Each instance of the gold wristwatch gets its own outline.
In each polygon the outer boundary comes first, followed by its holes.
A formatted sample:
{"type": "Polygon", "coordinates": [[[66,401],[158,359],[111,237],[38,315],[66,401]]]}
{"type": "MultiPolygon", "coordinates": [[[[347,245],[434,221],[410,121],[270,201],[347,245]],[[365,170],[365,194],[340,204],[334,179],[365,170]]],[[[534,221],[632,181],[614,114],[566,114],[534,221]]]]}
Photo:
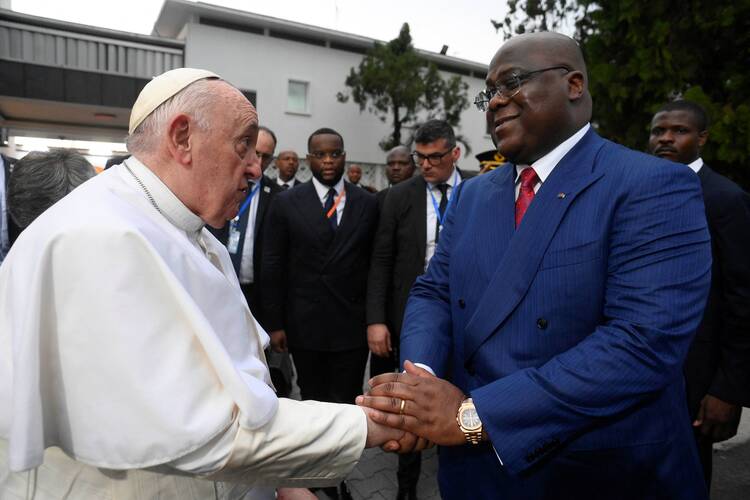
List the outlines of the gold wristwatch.
{"type": "Polygon", "coordinates": [[[456,417],[460,430],[463,432],[467,442],[475,445],[480,443],[482,440],[482,435],[483,431],[482,424],[475,407],[472,398],[468,398],[463,401],[458,410],[457,417],[456,417]]]}

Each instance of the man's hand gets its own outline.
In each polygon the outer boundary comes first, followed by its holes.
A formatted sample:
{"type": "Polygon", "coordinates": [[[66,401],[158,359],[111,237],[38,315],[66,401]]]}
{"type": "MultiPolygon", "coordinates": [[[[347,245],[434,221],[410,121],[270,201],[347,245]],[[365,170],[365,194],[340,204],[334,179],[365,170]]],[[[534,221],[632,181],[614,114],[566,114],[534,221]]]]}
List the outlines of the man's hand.
{"type": "Polygon", "coordinates": [[[285,331],[281,329],[269,333],[271,347],[274,352],[280,353],[288,351],[287,342],[285,331]]]}
{"type": "Polygon", "coordinates": [[[373,354],[382,357],[387,357],[392,352],[390,331],[385,324],[378,323],[374,324],[368,325],[367,330],[367,339],[369,348],[373,354]]]}
{"type": "MultiPolygon", "coordinates": [[[[424,369],[417,367],[407,360],[404,365],[406,373],[388,373],[377,376],[370,380],[371,389],[366,395],[357,397],[357,404],[378,410],[369,415],[376,422],[407,431],[435,444],[450,446],[463,444],[467,441],[456,420],[458,409],[465,397],[462,391],[445,380],[437,378],[424,369]]],[[[405,439],[403,445],[409,446],[405,439]]]]}
{"type": "Polygon", "coordinates": [[[702,437],[713,442],[720,442],[731,438],[736,435],[742,410],[741,406],[726,402],[711,395],[707,395],[702,399],[696,420],[693,422],[693,426],[699,428],[702,437]]]}

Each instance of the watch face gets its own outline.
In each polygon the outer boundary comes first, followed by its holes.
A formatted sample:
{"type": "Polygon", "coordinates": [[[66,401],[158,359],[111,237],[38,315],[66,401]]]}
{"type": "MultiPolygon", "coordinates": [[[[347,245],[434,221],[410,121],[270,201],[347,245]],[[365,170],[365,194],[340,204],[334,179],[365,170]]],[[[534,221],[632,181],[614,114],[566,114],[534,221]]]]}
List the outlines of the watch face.
{"type": "Polygon", "coordinates": [[[475,408],[465,408],[461,413],[460,418],[462,427],[468,430],[475,430],[481,428],[481,421],[477,413],[475,408]]]}

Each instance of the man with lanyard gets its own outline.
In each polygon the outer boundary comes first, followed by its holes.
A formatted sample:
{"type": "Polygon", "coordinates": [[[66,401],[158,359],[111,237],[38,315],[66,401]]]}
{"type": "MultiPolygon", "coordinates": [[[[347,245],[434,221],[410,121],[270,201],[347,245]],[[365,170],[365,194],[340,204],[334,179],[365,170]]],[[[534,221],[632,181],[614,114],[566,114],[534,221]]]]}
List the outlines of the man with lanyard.
{"type": "MultiPolygon", "coordinates": [[[[443,220],[452,199],[452,192],[462,180],[455,163],[460,156],[453,129],[446,121],[430,119],[415,132],[415,150],[412,155],[415,164],[421,168],[421,173],[390,188],[383,204],[375,241],[368,281],[367,310],[368,344],[373,355],[371,359],[371,376],[394,371],[398,366],[398,350],[403,314],[412,284],[424,272],[435,250],[443,220]]],[[[415,453],[399,455],[398,483],[398,499],[416,498],[416,487],[420,472],[421,454],[415,453]]]]}
{"type": "Polygon", "coordinates": [[[262,173],[259,179],[251,179],[248,194],[240,208],[238,215],[219,230],[212,231],[219,240],[226,245],[246,299],[257,320],[264,326],[264,318],[260,298],[261,288],[253,285],[259,280],[262,258],[263,227],[271,198],[282,190],[274,181],[263,175],[273,160],[273,156],[277,141],[274,133],[266,127],[260,126],[256,148],[256,153],[259,159],[262,173]]]}

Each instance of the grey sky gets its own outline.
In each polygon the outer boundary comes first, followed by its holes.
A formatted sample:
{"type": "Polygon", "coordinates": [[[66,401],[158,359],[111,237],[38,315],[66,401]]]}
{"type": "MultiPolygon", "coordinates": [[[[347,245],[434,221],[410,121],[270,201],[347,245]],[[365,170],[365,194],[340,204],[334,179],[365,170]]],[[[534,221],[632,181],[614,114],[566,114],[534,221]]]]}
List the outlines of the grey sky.
{"type": "MultiPolygon", "coordinates": [[[[262,2],[249,0],[211,0],[205,3],[210,3],[384,40],[395,39],[403,22],[409,22],[415,46],[423,49],[439,52],[443,44],[449,45],[449,55],[487,64],[502,42],[502,35],[495,32],[490,19],[502,20],[507,9],[506,1],[476,0],[381,0],[377,1],[349,0],[275,0],[262,2]]],[[[96,2],[88,0],[11,0],[12,9],[24,13],[131,32],[150,34],[162,4],[162,0],[100,0],[96,2]]]]}

